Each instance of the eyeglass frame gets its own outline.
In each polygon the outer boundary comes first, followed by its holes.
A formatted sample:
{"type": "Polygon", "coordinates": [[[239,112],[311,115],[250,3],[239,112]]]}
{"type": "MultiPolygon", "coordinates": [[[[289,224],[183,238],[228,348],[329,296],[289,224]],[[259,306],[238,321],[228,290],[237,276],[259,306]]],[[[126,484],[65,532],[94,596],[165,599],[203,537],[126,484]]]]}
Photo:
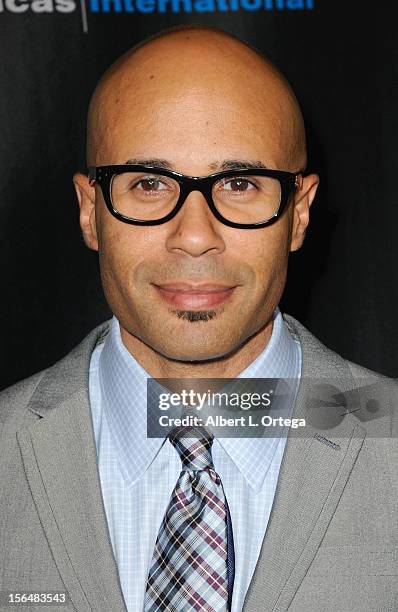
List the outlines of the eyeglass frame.
{"type": "Polygon", "coordinates": [[[143,226],[156,226],[167,222],[176,216],[181,209],[187,198],[192,191],[199,191],[204,197],[213,215],[223,224],[238,229],[252,229],[269,226],[276,222],[282,215],[293,191],[302,187],[302,171],[295,173],[279,170],[260,168],[239,168],[227,170],[200,177],[186,175],[160,167],[130,164],[118,165],[92,166],[88,167],[88,176],[91,186],[96,183],[100,186],[106,206],[111,214],[119,220],[128,224],[143,226]],[[227,219],[221,215],[214,203],[212,195],[213,184],[224,178],[229,178],[234,176],[267,176],[278,180],[281,187],[281,195],[278,209],[271,218],[265,221],[254,223],[238,223],[227,219]],[[113,177],[126,172],[143,172],[165,176],[178,182],[180,186],[180,192],[176,204],[170,213],[160,219],[152,220],[139,220],[124,215],[114,208],[111,196],[111,185],[113,177]]]}

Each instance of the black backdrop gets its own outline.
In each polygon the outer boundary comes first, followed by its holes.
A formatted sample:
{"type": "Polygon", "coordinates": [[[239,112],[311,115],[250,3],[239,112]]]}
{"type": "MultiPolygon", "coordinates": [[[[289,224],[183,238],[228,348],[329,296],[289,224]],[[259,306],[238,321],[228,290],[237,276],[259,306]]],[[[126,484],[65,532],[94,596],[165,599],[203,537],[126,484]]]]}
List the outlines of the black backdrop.
{"type": "Polygon", "coordinates": [[[2,388],[54,362],[72,348],[93,326],[110,316],[99,283],[97,256],[86,249],[81,239],[72,180],[74,169],[85,169],[85,118],[89,97],[100,74],[112,61],[133,44],[164,27],[180,23],[216,24],[252,43],[276,62],[292,83],[304,110],[309,135],[310,167],[320,173],[321,184],[312,215],[312,223],[302,250],[292,255],[287,288],[283,300],[283,309],[303,321],[323,342],[347,358],[391,376],[398,376],[396,323],[398,198],[397,193],[397,35],[393,1],[313,0],[216,0],[197,0],[194,5],[188,0],[92,0],[15,0],[0,0],[0,174],[1,350],[1,384],[2,388]]]}

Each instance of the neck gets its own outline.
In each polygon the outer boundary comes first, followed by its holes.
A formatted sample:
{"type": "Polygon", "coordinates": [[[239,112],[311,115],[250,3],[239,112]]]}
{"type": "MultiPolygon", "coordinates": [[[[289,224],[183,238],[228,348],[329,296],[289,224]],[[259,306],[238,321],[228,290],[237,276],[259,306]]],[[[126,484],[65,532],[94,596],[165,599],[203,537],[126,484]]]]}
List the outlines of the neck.
{"type": "Polygon", "coordinates": [[[266,347],[271,337],[273,326],[273,318],[267,324],[247,340],[237,349],[225,356],[214,360],[195,362],[186,362],[173,360],[162,355],[128,332],[120,325],[121,338],[127,349],[150,376],[154,378],[233,378],[237,376],[251,364],[266,347]]]}

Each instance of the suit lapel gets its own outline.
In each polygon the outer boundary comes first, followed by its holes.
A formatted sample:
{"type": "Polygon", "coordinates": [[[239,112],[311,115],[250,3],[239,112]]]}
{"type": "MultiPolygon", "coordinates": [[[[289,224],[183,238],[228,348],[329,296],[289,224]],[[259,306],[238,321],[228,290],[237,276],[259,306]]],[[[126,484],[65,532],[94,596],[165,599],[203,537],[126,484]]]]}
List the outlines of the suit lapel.
{"type": "Polygon", "coordinates": [[[110,540],[102,497],[88,395],[88,380],[89,360],[99,334],[107,329],[106,325],[94,330],[79,347],[66,358],[50,369],[39,385],[29,404],[29,409],[41,418],[28,428],[19,430],[17,435],[28,481],[42,524],[60,574],[74,605],[79,612],[94,610],[126,611],[110,540]]]}
{"type": "Polygon", "coordinates": [[[354,387],[354,382],[344,361],[317,341],[303,326],[290,317],[285,317],[301,341],[303,363],[301,380],[293,417],[306,419],[306,428],[291,430],[286,445],[272,510],[257,565],[243,607],[244,612],[257,612],[261,610],[281,612],[288,608],[308,569],[320,545],[361,447],[366,431],[351,414],[335,419],[335,426],[326,430],[319,429],[319,408],[335,411],[338,416],[351,408],[346,404],[344,409],[336,397],[344,402],[348,395],[344,392],[354,387]],[[329,394],[329,408],[327,400],[322,403],[326,390],[329,394]],[[316,388],[318,380],[324,383],[316,388]],[[325,442],[325,438],[338,446],[325,442]]]}

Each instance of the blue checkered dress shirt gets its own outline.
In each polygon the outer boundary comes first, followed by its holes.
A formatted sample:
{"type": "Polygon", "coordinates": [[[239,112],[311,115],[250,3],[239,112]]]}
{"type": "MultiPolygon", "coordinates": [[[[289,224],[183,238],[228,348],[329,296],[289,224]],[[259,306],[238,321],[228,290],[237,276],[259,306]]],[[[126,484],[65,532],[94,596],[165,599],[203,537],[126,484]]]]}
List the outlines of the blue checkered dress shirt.
{"type": "MultiPolygon", "coordinates": [[[[148,374],[127,350],[121,339],[118,320],[113,316],[109,332],[104,341],[96,346],[91,359],[89,378],[90,399],[100,479],[109,531],[125,601],[129,612],[143,611],[147,577],[157,536],[162,519],[181,470],[181,461],[174,446],[161,438],[146,438],[146,399],[148,374]]],[[[214,440],[212,452],[215,469],[221,477],[230,511],[235,546],[235,577],[231,612],[240,612],[257,562],[272,506],[286,438],[226,438],[214,440]]],[[[299,341],[291,335],[279,309],[276,309],[272,335],[265,349],[239,376],[249,378],[296,378],[298,384],[301,373],[301,351],[299,341]]]]}

